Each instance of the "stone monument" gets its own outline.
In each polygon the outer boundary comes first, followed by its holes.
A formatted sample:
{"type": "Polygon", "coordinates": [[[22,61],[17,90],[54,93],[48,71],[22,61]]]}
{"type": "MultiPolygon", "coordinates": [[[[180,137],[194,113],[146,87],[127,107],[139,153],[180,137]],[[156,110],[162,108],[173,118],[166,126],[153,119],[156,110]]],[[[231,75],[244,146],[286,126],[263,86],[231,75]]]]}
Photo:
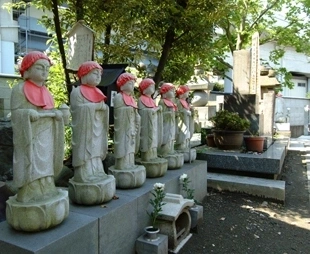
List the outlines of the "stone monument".
{"type": "Polygon", "coordinates": [[[141,123],[141,118],[138,112],[137,104],[133,96],[134,86],[136,78],[133,74],[124,72],[117,78],[117,85],[120,91],[119,93],[115,95],[113,102],[114,106],[114,147],[115,165],[109,167],[109,174],[115,175],[116,181],[116,187],[124,189],[134,188],[142,186],[146,178],[146,171],[144,165],[135,165],[135,155],[139,150],[141,123]]]}
{"type": "Polygon", "coordinates": [[[55,187],[54,180],[54,176],[60,172],[63,166],[64,144],[64,121],[62,112],[54,108],[54,101],[52,96],[45,85],[51,63],[48,57],[41,52],[35,51],[29,53],[23,58],[20,68],[20,72],[24,82],[13,87],[11,97],[11,116],[13,132],[14,155],[13,156],[13,184],[18,190],[17,194],[11,197],[7,200],[6,215],[7,221],[14,229],[22,231],[42,231],[60,224],[69,215],[69,201],[67,191],[55,187]]]}
{"type": "Polygon", "coordinates": [[[286,107],[284,97],[283,99],[282,94],[283,93],[279,92],[275,95],[275,103],[274,118],[275,130],[278,136],[289,137],[291,136],[290,125],[289,118],[290,114],[290,110],[286,107]]]}
{"type": "Polygon", "coordinates": [[[280,87],[280,84],[276,78],[273,70],[272,70],[260,65],[259,41],[259,37],[258,33],[255,33],[252,38],[252,46],[251,50],[238,50],[233,53],[234,60],[233,64],[234,68],[233,75],[234,91],[234,95],[225,95],[224,109],[237,112],[243,117],[251,121],[250,129],[251,133],[266,137],[266,145],[267,149],[271,145],[274,132],[274,118],[275,96],[275,89],[280,87]]]}
{"type": "Polygon", "coordinates": [[[167,172],[168,162],[165,158],[159,158],[157,155],[157,148],[162,144],[163,127],[162,110],[161,106],[156,106],[156,105],[152,97],[155,91],[155,83],[152,79],[148,78],[141,81],[139,87],[141,95],[138,101],[138,111],[141,117],[140,149],[141,159],[137,159],[136,162],[145,166],[146,170],[146,177],[152,178],[153,177],[158,177],[163,176],[167,172]]]}
{"type": "Polygon", "coordinates": [[[185,85],[181,85],[176,91],[176,102],[177,108],[176,115],[177,113],[176,122],[176,127],[177,125],[176,133],[175,150],[180,153],[183,153],[184,158],[184,162],[190,162],[195,160],[197,155],[196,153],[196,149],[191,149],[190,143],[190,139],[192,138],[194,131],[194,120],[193,118],[194,114],[194,110],[187,101],[189,94],[189,87],[185,85]]]}
{"type": "Polygon", "coordinates": [[[72,164],[74,168],[74,177],[69,180],[69,197],[73,202],[84,205],[94,205],[110,201],[115,194],[116,186],[114,176],[108,175],[104,172],[102,161],[106,158],[108,150],[109,111],[109,107],[105,103],[106,97],[96,86],[101,82],[102,68],[98,63],[92,61],[87,61],[79,67],[77,75],[81,81],[81,85],[73,89],[70,96],[72,117],[72,164]]]}
{"type": "Polygon", "coordinates": [[[162,145],[158,147],[158,154],[162,157],[168,160],[168,169],[177,169],[182,167],[184,163],[184,158],[183,153],[179,153],[174,150],[174,146],[176,130],[175,114],[177,109],[177,107],[174,101],[175,99],[175,88],[173,84],[169,83],[163,83],[160,89],[161,98],[159,102],[159,106],[161,106],[163,111],[163,136],[162,145]]]}

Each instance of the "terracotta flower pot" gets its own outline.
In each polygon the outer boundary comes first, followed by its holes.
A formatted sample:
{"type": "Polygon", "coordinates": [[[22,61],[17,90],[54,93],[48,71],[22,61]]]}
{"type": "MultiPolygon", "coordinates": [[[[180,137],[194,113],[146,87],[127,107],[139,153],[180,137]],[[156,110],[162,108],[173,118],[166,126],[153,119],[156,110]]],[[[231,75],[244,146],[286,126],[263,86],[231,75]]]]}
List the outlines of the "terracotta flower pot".
{"type": "Polygon", "coordinates": [[[244,140],[247,151],[259,152],[259,153],[263,152],[264,147],[264,143],[265,139],[264,137],[255,136],[253,136],[248,137],[244,137],[244,140]]]}

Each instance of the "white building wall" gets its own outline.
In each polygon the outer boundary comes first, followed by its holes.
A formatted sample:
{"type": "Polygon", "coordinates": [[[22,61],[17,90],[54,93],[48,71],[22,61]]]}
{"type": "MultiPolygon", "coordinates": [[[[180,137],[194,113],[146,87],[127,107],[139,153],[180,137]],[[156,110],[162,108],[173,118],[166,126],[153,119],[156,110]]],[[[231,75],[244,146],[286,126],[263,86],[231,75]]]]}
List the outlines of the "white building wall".
{"type": "Polygon", "coordinates": [[[8,12],[7,10],[2,8],[3,3],[12,2],[8,0],[0,0],[0,73],[14,74],[14,67],[15,61],[14,57],[15,53],[14,44],[18,42],[18,26],[17,22],[13,20],[12,16],[12,12],[8,12]]]}

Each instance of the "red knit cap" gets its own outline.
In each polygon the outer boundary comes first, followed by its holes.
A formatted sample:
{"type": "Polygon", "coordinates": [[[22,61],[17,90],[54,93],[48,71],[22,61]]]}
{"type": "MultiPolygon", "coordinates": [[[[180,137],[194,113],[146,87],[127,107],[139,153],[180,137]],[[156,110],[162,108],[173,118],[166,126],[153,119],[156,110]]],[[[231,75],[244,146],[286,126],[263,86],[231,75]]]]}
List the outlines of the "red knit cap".
{"type": "Polygon", "coordinates": [[[92,61],[89,61],[82,63],[79,68],[77,74],[78,78],[80,79],[94,69],[98,69],[102,71],[104,69],[96,62],[92,61]]]}
{"type": "Polygon", "coordinates": [[[118,78],[116,83],[117,83],[118,88],[120,88],[122,86],[127,82],[133,80],[134,80],[135,82],[136,78],[133,74],[129,73],[122,73],[118,78]]]}
{"type": "Polygon", "coordinates": [[[188,86],[186,85],[182,85],[181,87],[180,85],[176,91],[177,96],[181,95],[189,91],[190,90],[188,86]]]}
{"type": "Polygon", "coordinates": [[[145,78],[147,79],[144,79],[140,82],[139,87],[141,93],[144,93],[142,92],[150,86],[150,85],[155,84],[154,80],[149,78],[145,78]]]}
{"type": "Polygon", "coordinates": [[[160,94],[164,94],[170,90],[175,88],[173,84],[171,83],[163,83],[161,87],[160,88],[160,94]]]}
{"type": "Polygon", "coordinates": [[[29,52],[23,59],[21,63],[20,69],[19,70],[22,77],[24,76],[24,72],[28,70],[36,61],[40,59],[44,59],[48,61],[50,64],[51,66],[51,62],[49,58],[43,53],[39,51],[31,51],[33,52],[29,52]]]}

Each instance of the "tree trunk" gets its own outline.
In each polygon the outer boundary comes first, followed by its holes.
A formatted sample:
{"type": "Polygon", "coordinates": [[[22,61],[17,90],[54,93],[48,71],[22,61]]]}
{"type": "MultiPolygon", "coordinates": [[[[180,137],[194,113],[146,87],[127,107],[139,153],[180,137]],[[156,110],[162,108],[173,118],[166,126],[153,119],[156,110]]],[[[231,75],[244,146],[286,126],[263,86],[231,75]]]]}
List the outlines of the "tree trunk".
{"type": "Polygon", "coordinates": [[[83,4],[83,0],[76,0],[76,21],[83,20],[84,18],[84,11],[83,4]]]}
{"type": "Polygon", "coordinates": [[[174,29],[173,27],[169,27],[166,34],[164,44],[162,48],[162,52],[158,65],[154,78],[154,81],[158,87],[158,83],[162,80],[162,74],[168,58],[170,52],[175,38],[175,34],[174,29]]]}
{"type": "MultiPolygon", "coordinates": [[[[106,29],[104,41],[105,45],[110,45],[110,39],[112,28],[112,27],[110,24],[106,26],[106,29]]],[[[109,56],[110,55],[106,54],[103,60],[103,63],[107,64],[109,61],[109,56]]]]}

